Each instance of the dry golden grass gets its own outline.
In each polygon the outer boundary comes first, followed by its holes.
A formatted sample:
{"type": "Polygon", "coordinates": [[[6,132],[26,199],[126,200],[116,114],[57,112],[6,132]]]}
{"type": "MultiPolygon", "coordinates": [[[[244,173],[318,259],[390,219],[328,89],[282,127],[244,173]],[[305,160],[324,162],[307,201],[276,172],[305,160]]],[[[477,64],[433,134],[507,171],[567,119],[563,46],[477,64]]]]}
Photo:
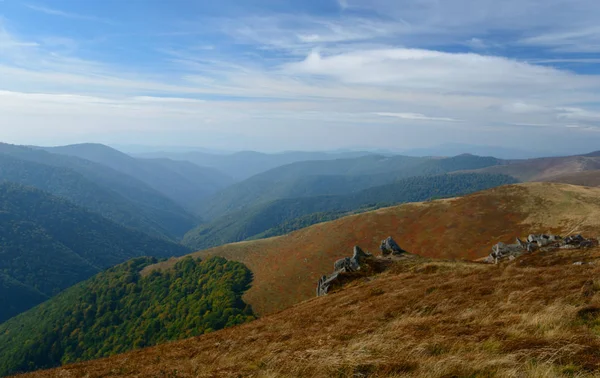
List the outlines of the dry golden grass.
{"type": "Polygon", "coordinates": [[[591,171],[571,172],[567,173],[556,176],[550,177],[546,179],[542,180],[543,181],[562,183],[585,186],[596,187],[600,186],[600,170],[589,170],[591,171]]]}
{"type": "Polygon", "coordinates": [[[195,338],[95,361],[29,374],[30,377],[292,377],[595,377],[600,375],[600,249],[580,251],[538,252],[501,265],[488,265],[470,262],[449,262],[419,258],[397,263],[380,275],[355,281],[343,289],[325,297],[311,299],[286,310],[244,325],[195,338]],[[574,266],[575,261],[596,262],[592,265],[574,266]]]}
{"type": "Polygon", "coordinates": [[[549,178],[565,174],[570,174],[577,172],[600,169],[600,157],[572,156],[567,157],[555,157],[532,159],[519,161],[506,165],[494,166],[474,171],[477,172],[503,174],[510,175],[524,182],[529,181],[544,181],[549,178]]]}
{"type": "MultiPolygon", "coordinates": [[[[316,282],[322,275],[331,272],[334,261],[350,254],[354,245],[358,245],[372,252],[377,252],[381,240],[391,235],[408,251],[427,257],[451,259],[476,259],[486,256],[490,251],[492,245],[500,241],[513,243],[516,236],[525,236],[529,233],[553,232],[564,233],[579,231],[595,236],[600,234],[600,189],[548,183],[529,183],[498,188],[455,199],[403,205],[356,215],[317,225],[280,237],[263,240],[231,244],[196,253],[197,257],[217,255],[246,264],[254,274],[254,283],[244,297],[260,316],[282,310],[313,296],[316,282]]],[[[174,265],[174,259],[147,269],[162,269],[174,265]]]]}

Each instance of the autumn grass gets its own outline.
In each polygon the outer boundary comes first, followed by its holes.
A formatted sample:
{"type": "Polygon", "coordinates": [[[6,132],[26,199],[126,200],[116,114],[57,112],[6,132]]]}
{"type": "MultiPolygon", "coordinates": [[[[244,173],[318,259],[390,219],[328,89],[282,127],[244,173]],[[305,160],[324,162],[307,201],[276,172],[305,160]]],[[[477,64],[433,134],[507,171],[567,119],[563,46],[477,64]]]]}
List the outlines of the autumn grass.
{"type": "MultiPolygon", "coordinates": [[[[313,296],[316,281],[324,274],[331,272],[334,261],[351,254],[354,245],[358,245],[373,253],[377,253],[382,239],[392,236],[408,251],[424,256],[434,258],[474,260],[488,255],[492,245],[498,242],[513,243],[516,236],[524,237],[531,233],[554,232],[558,233],[583,232],[593,237],[600,234],[600,189],[548,183],[530,183],[500,187],[458,198],[397,206],[355,215],[309,227],[281,237],[231,244],[195,253],[198,257],[217,255],[246,264],[254,274],[254,283],[244,298],[260,316],[286,309],[313,296]]],[[[174,259],[147,269],[167,269],[175,263],[174,259]]]]}
{"type": "Polygon", "coordinates": [[[325,297],[311,299],[286,310],[244,325],[195,338],[97,361],[30,374],[34,377],[363,377],[600,377],[600,249],[538,253],[499,265],[431,260],[420,258],[399,262],[380,275],[360,279],[325,297]],[[574,267],[576,260],[597,263],[574,267]]]}

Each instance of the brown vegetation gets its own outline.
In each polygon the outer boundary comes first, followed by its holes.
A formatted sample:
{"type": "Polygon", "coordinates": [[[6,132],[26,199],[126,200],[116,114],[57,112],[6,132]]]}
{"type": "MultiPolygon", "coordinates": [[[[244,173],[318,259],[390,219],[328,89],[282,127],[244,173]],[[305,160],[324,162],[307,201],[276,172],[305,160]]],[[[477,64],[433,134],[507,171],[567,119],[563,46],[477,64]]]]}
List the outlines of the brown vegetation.
{"type": "Polygon", "coordinates": [[[568,173],[554,176],[541,181],[544,181],[562,183],[585,186],[596,187],[600,187],[600,170],[591,170],[589,171],[585,171],[568,173]]]}
{"type": "Polygon", "coordinates": [[[600,157],[591,155],[585,156],[552,157],[515,161],[510,164],[490,167],[474,171],[476,172],[498,174],[505,174],[514,177],[523,182],[532,181],[544,181],[549,178],[565,174],[570,174],[574,172],[579,172],[600,169],[600,157]]]}
{"type": "MultiPolygon", "coordinates": [[[[396,239],[402,248],[425,257],[452,259],[476,259],[488,255],[492,245],[498,242],[514,242],[515,236],[525,236],[529,233],[557,233],[582,232],[594,237],[600,233],[600,189],[548,183],[532,183],[501,187],[455,199],[397,206],[343,218],[335,221],[315,225],[285,236],[261,240],[231,244],[195,253],[199,256],[217,255],[246,264],[254,274],[254,283],[244,298],[261,316],[284,309],[314,296],[316,282],[321,276],[331,271],[334,261],[350,254],[354,245],[359,245],[372,253],[377,252],[381,240],[391,235],[396,239]]],[[[174,265],[174,259],[147,269],[162,269],[174,265]]]]}
{"type": "Polygon", "coordinates": [[[510,263],[491,265],[469,262],[451,262],[419,258],[397,263],[385,273],[351,283],[348,287],[324,297],[315,298],[283,311],[244,325],[195,338],[104,359],[31,374],[35,377],[343,377],[576,377],[599,376],[600,358],[600,249],[567,250],[526,255],[510,263]],[[579,261],[595,263],[578,266],[572,264],[579,261]]]}

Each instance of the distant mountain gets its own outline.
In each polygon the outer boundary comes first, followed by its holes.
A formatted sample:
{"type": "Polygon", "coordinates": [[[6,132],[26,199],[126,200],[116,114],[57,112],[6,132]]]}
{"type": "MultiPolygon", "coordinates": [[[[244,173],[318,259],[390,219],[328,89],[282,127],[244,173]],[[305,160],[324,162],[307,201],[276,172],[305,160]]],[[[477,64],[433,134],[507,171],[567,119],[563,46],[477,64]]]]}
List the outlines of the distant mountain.
{"type": "Polygon", "coordinates": [[[243,180],[255,175],[283,165],[301,161],[326,160],[331,160],[356,157],[369,155],[372,153],[366,152],[342,152],[338,153],[316,152],[305,152],[295,151],[272,154],[261,153],[252,151],[244,151],[231,154],[216,154],[196,151],[178,153],[172,152],[157,152],[134,155],[137,157],[148,158],[167,158],[175,160],[183,160],[191,162],[200,166],[214,168],[230,176],[239,181],[243,180]]]}
{"type": "Polygon", "coordinates": [[[143,233],[126,228],[64,200],[33,188],[14,184],[0,184],[0,296],[3,300],[0,309],[0,322],[5,320],[60,292],[66,288],[95,274],[104,269],[134,257],[141,256],[170,257],[184,254],[189,250],[182,246],[165,240],[151,237],[143,233]]]}
{"type": "Polygon", "coordinates": [[[477,145],[454,143],[448,143],[426,148],[408,149],[398,151],[398,153],[409,156],[454,156],[462,154],[470,154],[482,156],[493,156],[498,158],[510,160],[517,159],[526,159],[544,157],[555,155],[560,155],[560,153],[553,154],[552,151],[548,151],[532,149],[525,150],[514,148],[510,148],[498,146],[493,146],[477,145]]]}
{"type": "Polygon", "coordinates": [[[318,215],[297,222],[297,227],[305,227],[318,222],[339,218],[346,212],[354,211],[364,208],[375,208],[407,202],[423,201],[432,198],[462,195],[502,185],[515,183],[516,179],[503,175],[453,174],[428,177],[412,177],[389,184],[364,190],[353,194],[332,196],[321,196],[285,199],[281,199],[257,205],[220,217],[209,223],[203,224],[186,234],[183,243],[192,249],[199,250],[251,238],[264,233],[268,237],[291,231],[285,224],[317,212],[318,215]]]}
{"type": "Polygon", "coordinates": [[[504,164],[502,160],[491,157],[482,157],[470,155],[460,155],[452,158],[438,159],[417,157],[369,155],[357,158],[325,161],[312,161],[295,163],[273,169],[233,185],[210,197],[201,204],[196,211],[208,220],[262,203],[270,202],[276,199],[317,196],[322,195],[338,195],[355,193],[368,188],[387,184],[404,178],[427,175],[438,175],[461,170],[474,169],[504,164]]]}
{"type": "Polygon", "coordinates": [[[0,143],[0,164],[4,173],[0,173],[0,180],[11,181],[34,186],[58,195],[65,196],[77,204],[98,212],[122,224],[152,233],[157,232],[174,239],[179,238],[199,222],[197,218],[187,212],[173,201],[139,180],[98,163],[75,157],[51,153],[38,149],[0,143]],[[67,182],[60,181],[67,177],[67,182]],[[18,170],[14,164],[18,164],[18,170]]]}
{"type": "Polygon", "coordinates": [[[144,267],[158,261],[152,258],[138,258],[101,273],[89,280],[70,288],[37,307],[0,325],[0,377],[9,374],[56,366],[67,363],[103,357],[163,342],[195,336],[246,322],[255,318],[250,307],[240,298],[250,284],[252,276],[245,266],[237,262],[229,262],[222,258],[214,258],[203,261],[196,259],[184,259],[169,270],[144,276],[140,273],[144,267]]]}
{"type": "Polygon", "coordinates": [[[160,159],[137,159],[107,146],[99,144],[78,144],[59,147],[44,148],[47,152],[77,157],[101,164],[140,180],[185,208],[192,203],[196,203],[204,198],[233,183],[233,179],[213,168],[202,167],[187,161],[177,161],[164,158],[160,159]]]}

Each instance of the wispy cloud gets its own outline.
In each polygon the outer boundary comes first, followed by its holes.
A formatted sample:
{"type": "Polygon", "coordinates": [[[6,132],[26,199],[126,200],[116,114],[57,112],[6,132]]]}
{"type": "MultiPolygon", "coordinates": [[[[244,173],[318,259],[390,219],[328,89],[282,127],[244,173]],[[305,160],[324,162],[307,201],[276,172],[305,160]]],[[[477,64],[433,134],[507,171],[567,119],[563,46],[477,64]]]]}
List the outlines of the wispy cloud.
{"type": "Polygon", "coordinates": [[[384,117],[391,117],[398,118],[406,120],[429,121],[455,122],[459,122],[460,120],[444,117],[433,117],[427,116],[423,114],[417,113],[403,113],[383,112],[376,113],[374,114],[384,117]]]}
{"type": "Polygon", "coordinates": [[[72,19],[86,21],[94,21],[106,23],[112,23],[112,21],[107,19],[94,16],[84,15],[76,13],[68,12],[44,6],[33,4],[25,4],[26,7],[34,11],[50,15],[62,17],[72,19]]]}

